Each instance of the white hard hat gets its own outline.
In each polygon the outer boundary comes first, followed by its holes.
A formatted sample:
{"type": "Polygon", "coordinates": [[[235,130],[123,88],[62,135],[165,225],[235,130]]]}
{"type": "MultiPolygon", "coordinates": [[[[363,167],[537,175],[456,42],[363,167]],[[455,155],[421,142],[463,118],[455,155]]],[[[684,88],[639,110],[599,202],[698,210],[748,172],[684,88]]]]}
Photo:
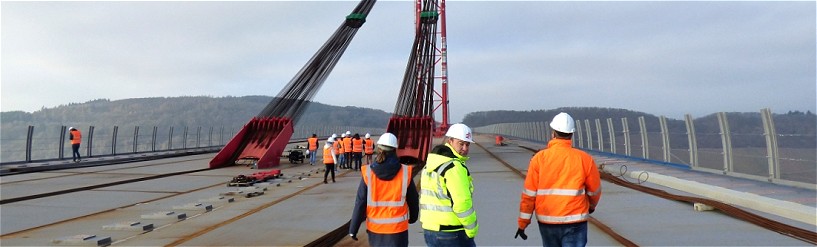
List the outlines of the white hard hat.
{"type": "Polygon", "coordinates": [[[331,136],[332,139],[333,137],[333,139],[337,137],[337,134],[333,133],[331,136]]]}
{"type": "Polygon", "coordinates": [[[368,133],[366,133],[365,136],[365,138],[370,138],[370,134],[368,133]]]}
{"type": "Polygon", "coordinates": [[[549,124],[552,129],[559,132],[566,133],[573,133],[575,130],[575,123],[573,118],[568,114],[564,112],[560,112],[562,113],[557,114],[549,124]]]}
{"type": "Polygon", "coordinates": [[[351,132],[350,131],[346,131],[345,135],[348,135],[346,136],[351,135],[351,132]]]}
{"type": "Polygon", "coordinates": [[[380,136],[377,142],[378,145],[382,145],[394,148],[397,148],[398,146],[397,140],[396,136],[391,133],[384,133],[384,134],[380,136]]]}
{"type": "Polygon", "coordinates": [[[331,137],[327,139],[326,142],[329,143],[333,143],[335,142],[335,138],[333,137],[331,137]]]}
{"type": "Polygon", "coordinates": [[[344,133],[345,134],[343,134],[340,136],[344,138],[348,135],[344,133]]]}
{"type": "Polygon", "coordinates": [[[459,123],[455,124],[454,124],[449,127],[447,132],[446,132],[445,136],[454,138],[473,143],[472,134],[471,128],[463,124],[459,123]]]}
{"type": "Polygon", "coordinates": [[[69,130],[74,130],[76,128],[72,127],[69,127],[69,130]]]}

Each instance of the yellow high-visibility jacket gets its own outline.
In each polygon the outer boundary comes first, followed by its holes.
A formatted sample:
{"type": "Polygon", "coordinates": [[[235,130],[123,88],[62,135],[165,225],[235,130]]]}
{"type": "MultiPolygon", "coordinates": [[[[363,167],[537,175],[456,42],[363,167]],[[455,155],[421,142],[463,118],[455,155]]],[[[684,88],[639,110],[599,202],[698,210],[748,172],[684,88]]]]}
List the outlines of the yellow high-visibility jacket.
{"type": "Polygon", "coordinates": [[[450,232],[464,230],[469,238],[473,238],[477,235],[479,227],[476,212],[473,206],[472,196],[474,191],[473,180],[464,162],[469,158],[459,155],[449,144],[436,146],[428,156],[426,164],[421,173],[420,210],[420,220],[424,229],[434,231],[441,231],[450,232]]]}

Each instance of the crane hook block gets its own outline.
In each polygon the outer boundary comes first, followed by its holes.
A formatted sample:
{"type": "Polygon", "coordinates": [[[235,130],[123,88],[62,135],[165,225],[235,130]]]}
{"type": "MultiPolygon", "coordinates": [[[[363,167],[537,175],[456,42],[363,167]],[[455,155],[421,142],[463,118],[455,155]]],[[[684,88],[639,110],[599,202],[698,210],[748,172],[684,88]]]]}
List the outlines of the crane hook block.
{"type": "Polygon", "coordinates": [[[352,13],[346,17],[345,25],[352,28],[358,28],[362,26],[365,22],[366,14],[360,13],[352,13]]]}

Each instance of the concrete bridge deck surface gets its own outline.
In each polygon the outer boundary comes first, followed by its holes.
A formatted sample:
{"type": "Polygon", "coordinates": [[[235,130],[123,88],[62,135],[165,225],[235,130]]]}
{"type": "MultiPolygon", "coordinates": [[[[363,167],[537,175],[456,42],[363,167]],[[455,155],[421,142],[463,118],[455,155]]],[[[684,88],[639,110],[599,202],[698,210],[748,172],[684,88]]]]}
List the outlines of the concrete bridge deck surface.
{"type": "MultiPolygon", "coordinates": [[[[94,234],[111,237],[115,245],[138,246],[161,246],[171,244],[186,246],[294,246],[303,245],[347,222],[350,218],[360,174],[343,170],[338,174],[337,183],[323,184],[319,166],[281,164],[286,173],[295,174],[310,172],[311,176],[269,190],[266,194],[251,198],[241,198],[232,203],[212,203],[216,207],[210,212],[190,212],[191,217],[142,234],[129,234],[103,230],[101,226],[126,221],[134,217],[191,201],[212,197],[228,190],[222,184],[237,174],[247,174],[255,171],[239,166],[196,173],[150,182],[40,199],[33,202],[6,204],[0,210],[3,236],[1,246],[52,246],[54,239],[80,234],[94,234]],[[207,185],[213,185],[178,197],[172,195],[207,185]],[[97,213],[65,223],[55,223],[93,212],[97,213]],[[96,211],[135,203],[136,205],[103,212],[96,211]],[[43,226],[18,234],[5,234],[37,226],[43,226]],[[284,198],[298,191],[298,196],[284,198]],[[229,220],[217,227],[211,225],[229,220]]],[[[691,204],[663,199],[603,181],[603,195],[598,209],[592,216],[640,246],[805,246],[810,244],[734,218],[717,211],[695,211],[691,204]]],[[[526,230],[529,240],[514,239],[518,207],[523,180],[479,147],[472,146],[468,164],[475,181],[475,205],[481,227],[475,243],[484,246],[533,246],[542,245],[535,223],[526,230]]],[[[629,169],[649,171],[690,181],[715,185],[814,208],[815,191],[672,168],[654,164],[594,155],[597,163],[627,165],[629,169]]],[[[507,146],[493,146],[493,138],[478,135],[477,142],[524,173],[533,153],[518,146],[523,145],[534,148],[544,147],[544,143],[513,143],[507,146]]],[[[48,180],[23,186],[3,186],[2,193],[18,194],[25,190],[82,183],[61,178],[56,184],[48,184],[48,180]]],[[[615,246],[620,244],[591,224],[588,244],[592,246],[615,246]]],[[[815,232],[815,225],[764,212],[752,210],[758,214],[815,232]]],[[[425,245],[420,224],[410,225],[410,244],[415,246],[425,245]]],[[[130,170],[115,172],[119,175],[170,172],[165,169],[134,168],[130,170]]],[[[185,167],[207,166],[207,154],[199,160],[177,161],[185,167]]],[[[347,237],[337,245],[365,245],[365,225],[357,243],[347,237]]],[[[693,194],[647,181],[645,185],[680,194],[693,194]]],[[[26,176],[49,176],[41,173],[26,176]]],[[[78,180],[88,179],[81,176],[73,176],[78,180]]]]}

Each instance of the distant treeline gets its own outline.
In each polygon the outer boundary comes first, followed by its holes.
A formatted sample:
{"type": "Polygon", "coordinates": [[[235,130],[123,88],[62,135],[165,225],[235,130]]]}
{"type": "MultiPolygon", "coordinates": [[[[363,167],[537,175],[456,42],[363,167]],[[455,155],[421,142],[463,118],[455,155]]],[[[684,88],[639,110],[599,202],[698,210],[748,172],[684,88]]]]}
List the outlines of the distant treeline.
{"type": "MultiPolygon", "coordinates": [[[[5,139],[10,134],[19,135],[27,125],[40,126],[140,126],[183,126],[196,127],[241,126],[262,111],[273,98],[268,96],[217,97],[201,96],[165,97],[116,100],[99,99],[81,103],[73,103],[52,108],[44,108],[32,113],[17,111],[0,113],[1,134],[5,139]]],[[[530,122],[549,121],[552,117],[562,111],[568,112],[576,119],[613,119],[616,126],[620,126],[620,119],[627,117],[631,132],[639,132],[637,118],[644,116],[649,132],[660,132],[657,116],[650,114],[622,109],[589,107],[571,107],[546,110],[522,111],[485,111],[468,113],[462,122],[476,128],[497,123],[530,122]]],[[[348,106],[341,107],[311,102],[295,125],[326,126],[348,126],[384,128],[392,114],[381,110],[348,106]]],[[[799,138],[779,138],[780,147],[814,148],[817,144],[815,138],[817,130],[817,117],[814,113],[794,111],[780,114],[776,113],[774,118],[777,134],[784,136],[795,136],[799,138]]],[[[726,113],[732,134],[732,142],[734,147],[766,147],[762,137],[763,129],[759,111],[749,113],[726,113]]],[[[720,133],[716,113],[694,119],[696,133],[720,133]]],[[[711,138],[698,134],[698,143],[699,147],[720,147],[720,137],[714,134],[711,138]]],[[[683,120],[668,119],[668,126],[670,133],[686,133],[686,128],[683,120]]],[[[674,137],[673,142],[684,141],[674,137]]]]}
{"type": "MultiPolygon", "coordinates": [[[[558,112],[567,112],[577,120],[590,119],[593,130],[595,127],[595,119],[601,119],[605,134],[607,130],[606,118],[612,118],[617,132],[621,132],[621,118],[627,118],[630,132],[639,133],[638,118],[644,116],[647,133],[660,132],[659,117],[651,114],[621,109],[589,107],[568,107],[548,110],[518,111],[495,111],[473,112],[466,115],[462,122],[470,126],[484,126],[498,123],[550,121],[558,112]]],[[[774,114],[773,118],[776,131],[782,138],[778,138],[778,147],[809,148],[817,148],[817,115],[811,112],[790,111],[782,114],[774,114]]],[[[733,147],[757,147],[762,148],[766,146],[765,140],[763,136],[763,126],[761,116],[759,112],[738,113],[736,112],[726,113],[731,135],[731,140],[733,147]]],[[[698,147],[704,148],[721,147],[720,129],[716,113],[693,119],[698,147]]],[[[686,134],[687,130],[684,120],[666,118],[669,134],[686,134]]],[[[683,147],[688,145],[687,139],[671,138],[674,147],[683,147]]]]}
{"type": "MultiPolygon", "coordinates": [[[[262,111],[273,98],[268,96],[219,97],[197,96],[196,97],[146,98],[128,99],[111,101],[106,99],[101,99],[49,108],[45,108],[31,113],[18,111],[1,113],[0,120],[3,126],[10,125],[26,125],[107,126],[241,126],[262,111]]],[[[311,102],[297,124],[310,125],[332,125],[370,127],[385,127],[392,114],[379,110],[349,106],[340,107],[311,102]]]]}

